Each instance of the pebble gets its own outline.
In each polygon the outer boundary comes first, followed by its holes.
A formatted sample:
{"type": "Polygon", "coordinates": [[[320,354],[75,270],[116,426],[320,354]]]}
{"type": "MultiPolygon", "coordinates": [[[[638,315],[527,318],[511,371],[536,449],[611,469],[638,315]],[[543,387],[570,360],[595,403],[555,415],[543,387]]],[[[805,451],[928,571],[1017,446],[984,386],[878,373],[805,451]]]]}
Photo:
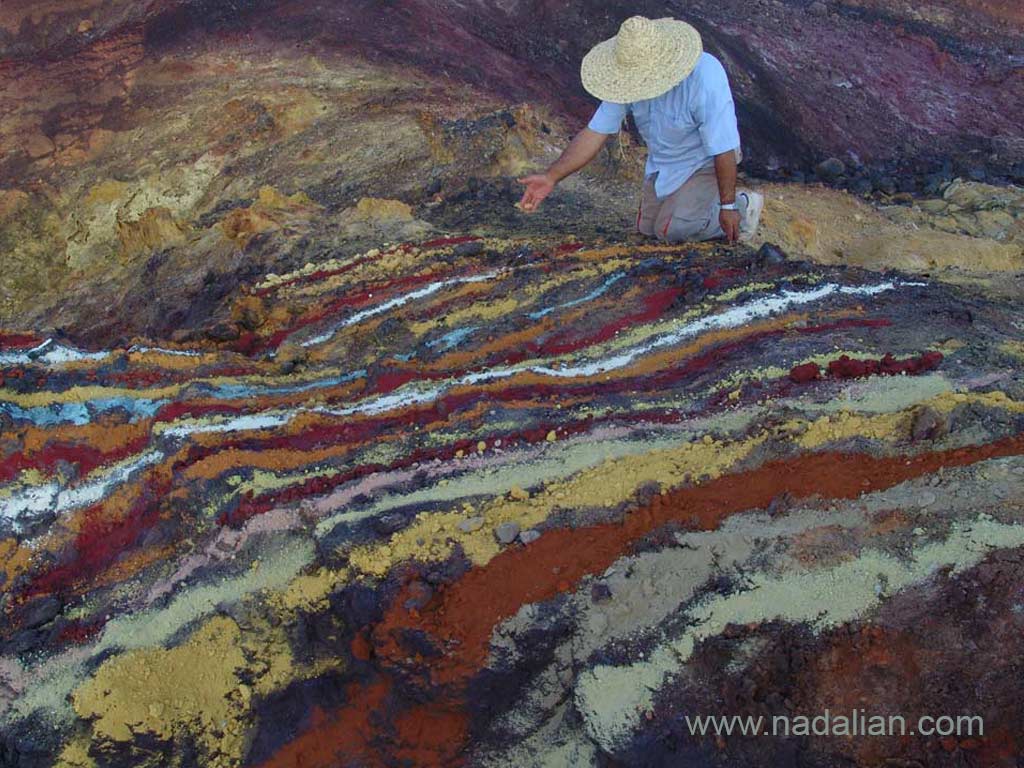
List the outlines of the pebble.
{"type": "Polygon", "coordinates": [[[776,245],[772,243],[766,242],[761,246],[756,255],[757,263],[762,266],[783,264],[786,261],[787,257],[784,251],[776,245]]]}
{"type": "Polygon", "coordinates": [[[982,166],[973,166],[967,170],[967,176],[971,181],[980,182],[986,182],[988,177],[986,169],[982,166]]]}
{"type": "Polygon", "coordinates": [[[37,627],[48,623],[60,613],[61,607],[61,603],[58,598],[51,596],[47,596],[31,602],[22,617],[22,623],[24,628],[29,629],[37,627]]]}
{"type": "Polygon", "coordinates": [[[519,535],[519,539],[525,546],[535,541],[541,537],[541,533],[539,531],[532,529],[522,531],[519,535]]]}
{"type": "Polygon", "coordinates": [[[520,524],[513,522],[508,522],[498,525],[494,530],[494,535],[496,539],[500,544],[505,545],[512,543],[520,534],[520,524]]]}
{"type": "Polygon", "coordinates": [[[458,244],[453,249],[453,255],[460,257],[466,257],[480,254],[484,249],[484,245],[482,241],[477,240],[458,244]]]}
{"type": "Polygon", "coordinates": [[[376,532],[383,535],[395,533],[407,525],[407,519],[405,515],[398,513],[388,513],[375,518],[373,522],[373,526],[376,532]]]}
{"type": "Polygon", "coordinates": [[[476,516],[457,522],[457,528],[464,533],[471,533],[476,531],[483,527],[484,521],[484,517],[476,516]]]}
{"type": "Polygon", "coordinates": [[[846,166],[840,158],[831,157],[815,166],[815,171],[818,176],[826,180],[833,180],[843,175],[846,170],[846,166]]]}
{"type": "Polygon", "coordinates": [[[552,430],[547,433],[546,438],[546,442],[555,442],[557,439],[557,435],[555,431],[556,430],[552,430]]]}
{"type": "Polygon", "coordinates": [[[866,178],[859,178],[853,182],[850,188],[850,191],[857,195],[866,196],[870,195],[874,188],[872,182],[866,178]]]}
{"type": "Polygon", "coordinates": [[[606,583],[598,581],[593,583],[591,587],[591,600],[596,603],[601,603],[609,601],[612,597],[612,593],[610,587],[606,583]]]}
{"type": "Polygon", "coordinates": [[[419,610],[429,603],[433,595],[433,590],[431,586],[425,582],[416,580],[408,585],[408,597],[404,604],[405,608],[411,610],[419,610]]]}
{"type": "Polygon", "coordinates": [[[509,495],[512,500],[523,501],[530,499],[530,493],[517,486],[510,488],[509,495]]]}
{"type": "Polygon", "coordinates": [[[918,410],[913,419],[911,427],[911,437],[912,441],[934,440],[943,436],[949,432],[948,419],[931,407],[925,406],[918,410]]]}
{"type": "Polygon", "coordinates": [[[920,508],[925,508],[933,504],[937,501],[937,497],[934,492],[927,490],[923,490],[918,494],[917,501],[917,506],[920,508]]]}

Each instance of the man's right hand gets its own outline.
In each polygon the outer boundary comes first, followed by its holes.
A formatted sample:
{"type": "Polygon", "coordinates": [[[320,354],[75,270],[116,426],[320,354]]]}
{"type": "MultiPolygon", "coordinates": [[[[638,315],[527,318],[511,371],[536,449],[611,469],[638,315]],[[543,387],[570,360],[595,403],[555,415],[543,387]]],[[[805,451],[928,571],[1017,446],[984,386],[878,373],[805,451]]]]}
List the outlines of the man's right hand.
{"type": "Polygon", "coordinates": [[[556,183],[546,174],[535,174],[518,179],[519,183],[524,185],[526,189],[520,201],[519,206],[524,212],[531,213],[535,212],[541,203],[554,189],[556,183]]]}
{"type": "Polygon", "coordinates": [[[588,128],[584,128],[573,139],[556,162],[548,168],[546,173],[527,176],[517,180],[526,187],[519,204],[520,209],[527,213],[534,213],[541,203],[552,191],[557,183],[583,167],[594,158],[608,139],[608,135],[596,132],[588,128]]]}

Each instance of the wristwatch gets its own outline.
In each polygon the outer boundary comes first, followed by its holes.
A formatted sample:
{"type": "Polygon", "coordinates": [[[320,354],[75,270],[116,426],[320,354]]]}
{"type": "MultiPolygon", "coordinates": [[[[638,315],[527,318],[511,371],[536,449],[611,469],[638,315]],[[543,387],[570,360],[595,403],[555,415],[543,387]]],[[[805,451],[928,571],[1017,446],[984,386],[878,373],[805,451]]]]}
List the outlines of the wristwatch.
{"type": "Polygon", "coordinates": [[[737,204],[734,202],[730,203],[720,203],[720,209],[723,210],[735,211],[738,210],[737,204]]]}

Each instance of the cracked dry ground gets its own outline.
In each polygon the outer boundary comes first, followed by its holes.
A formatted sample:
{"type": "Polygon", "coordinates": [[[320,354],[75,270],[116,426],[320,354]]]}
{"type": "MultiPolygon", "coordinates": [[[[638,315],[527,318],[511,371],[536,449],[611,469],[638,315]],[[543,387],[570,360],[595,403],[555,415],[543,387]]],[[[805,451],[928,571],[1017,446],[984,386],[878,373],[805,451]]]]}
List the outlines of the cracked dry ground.
{"type": "Polygon", "coordinates": [[[797,261],[765,249],[457,238],[378,249],[254,281],[234,302],[235,338],[199,344],[145,343],[88,351],[26,333],[3,337],[3,561],[7,620],[0,662],[6,761],[19,765],[741,765],[788,764],[1013,765],[1020,748],[1019,672],[1024,600],[1024,396],[1020,315],[1015,303],[919,276],[797,261]],[[724,739],[688,735],[684,714],[813,714],[825,708],[907,716],[969,713],[985,718],[984,737],[724,739]]]}

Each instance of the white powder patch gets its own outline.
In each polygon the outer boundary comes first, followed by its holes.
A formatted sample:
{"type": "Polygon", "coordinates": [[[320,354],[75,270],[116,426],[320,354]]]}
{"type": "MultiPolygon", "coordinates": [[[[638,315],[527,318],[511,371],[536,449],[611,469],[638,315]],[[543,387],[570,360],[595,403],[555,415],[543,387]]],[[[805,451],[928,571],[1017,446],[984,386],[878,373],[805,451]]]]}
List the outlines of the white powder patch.
{"type": "Polygon", "coordinates": [[[655,695],[669,676],[681,670],[699,641],[721,634],[728,624],[748,624],[780,619],[792,622],[807,622],[819,630],[849,621],[877,605],[885,591],[895,592],[930,578],[938,569],[951,566],[954,574],[976,565],[992,549],[1024,545],[1024,526],[1004,524],[981,518],[956,525],[947,540],[917,547],[905,562],[877,551],[867,551],[857,559],[833,568],[798,572],[779,577],[762,574],[750,575],[743,591],[711,599],[688,610],[689,617],[697,624],[682,636],[657,648],[647,660],[620,667],[602,665],[581,674],[575,690],[575,701],[585,720],[584,726],[590,738],[610,752],[636,729],[644,712],[652,706],[655,695]]]}

